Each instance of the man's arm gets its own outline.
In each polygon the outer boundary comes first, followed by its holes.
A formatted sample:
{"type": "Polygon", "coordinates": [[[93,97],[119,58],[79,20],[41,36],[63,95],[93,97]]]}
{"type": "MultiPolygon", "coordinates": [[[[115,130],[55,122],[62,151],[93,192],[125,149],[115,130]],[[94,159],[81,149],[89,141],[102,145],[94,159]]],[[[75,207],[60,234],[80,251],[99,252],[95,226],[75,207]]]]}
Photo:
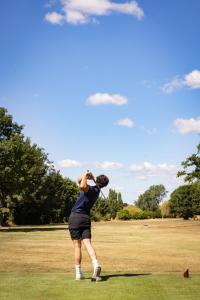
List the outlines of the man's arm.
{"type": "Polygon", "coordinates": [[[88,192],[89,188],[89,186],[87,182],[88,179],[92,179],[93,177],[92,173],[91,172],[87,172],[81,176],[77,179],[80,189],[84,192],[88,192]]]}

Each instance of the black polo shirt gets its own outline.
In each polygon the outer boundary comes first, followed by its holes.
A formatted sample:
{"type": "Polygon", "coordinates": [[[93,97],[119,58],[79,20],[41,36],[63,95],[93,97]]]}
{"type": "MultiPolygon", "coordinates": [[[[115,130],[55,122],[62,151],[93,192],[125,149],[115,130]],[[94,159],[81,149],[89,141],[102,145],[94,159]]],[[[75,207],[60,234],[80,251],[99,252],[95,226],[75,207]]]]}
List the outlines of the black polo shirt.
{"type": "Polygon", "coordinates": [[[77,213],[85,214],[90,215],[90,211],[93,206],[97,200],[100,192],[99,188],[96,186],[89,186],[89,188],[88,192],[81,192],[80,195],[77,200],[75,204],[72,209],[72,212],[77,213]]]}

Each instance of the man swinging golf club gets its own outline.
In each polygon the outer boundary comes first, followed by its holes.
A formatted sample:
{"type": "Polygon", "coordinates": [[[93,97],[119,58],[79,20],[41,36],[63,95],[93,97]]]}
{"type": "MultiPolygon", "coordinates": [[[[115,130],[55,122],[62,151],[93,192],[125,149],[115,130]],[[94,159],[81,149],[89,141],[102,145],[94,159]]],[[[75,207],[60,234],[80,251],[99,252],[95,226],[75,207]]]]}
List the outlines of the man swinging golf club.
{"type": "Polygon", "coordinates": [[[78,183],[81,190],[81,193],[72,209],[69,219],[69,229],[72,241],[73,241],[75,254],[75,262],[76,280],[85,279],[81,271],[81,261],[82,257],[81,248],[82,243],[83,243],[91,259],[93,266],[94,271],[92,277],[91,281],[97,281],[101,280],[100,276],[101,268],[98,262],[96,254],[94,249],[91,243],[91,226],[90,211],[93,206],[97,200],[102,187],[108,186],[109,180],[107,176],[103,175],[97,176],[96,180],[91,172],[87,171],[85,174],[78,178],[78,183]],[[89,180],[93,180],[95,184],[94,186],[90,186],[87,181],[89,180]]]}

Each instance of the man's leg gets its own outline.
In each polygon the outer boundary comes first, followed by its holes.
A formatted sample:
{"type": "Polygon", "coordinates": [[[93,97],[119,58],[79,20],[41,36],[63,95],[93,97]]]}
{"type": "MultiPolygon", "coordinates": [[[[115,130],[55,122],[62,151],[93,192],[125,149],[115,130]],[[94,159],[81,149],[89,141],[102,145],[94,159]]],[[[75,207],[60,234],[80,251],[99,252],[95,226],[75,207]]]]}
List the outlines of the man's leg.
{"type": "Polygon", "coordinates": [[[101,268],[98,262],[96,254],[94,248],[93,248],[91,243],[91,239],[83,239],[83,243],[92,261],[94,272],[92,278],[92,279],[97,280],[101,279],[100,278],[99,275],[100,277],[101,268]]]}
{"type": "Polygon", "coordinates": [[[74,248],[75,260],[75,264],[76,278],[77,280],[82,279],[83,279],[83,274],[81,272],[81,262],[82,258],[81,247],[81,240],[73,240],[74,248]]]}
{"type": "Polygon", "coordinates": [[[73,240],[74,247],[75,261],[75,265],[81,265],[82,254],[81,251],[81,240],[73,240]]]}

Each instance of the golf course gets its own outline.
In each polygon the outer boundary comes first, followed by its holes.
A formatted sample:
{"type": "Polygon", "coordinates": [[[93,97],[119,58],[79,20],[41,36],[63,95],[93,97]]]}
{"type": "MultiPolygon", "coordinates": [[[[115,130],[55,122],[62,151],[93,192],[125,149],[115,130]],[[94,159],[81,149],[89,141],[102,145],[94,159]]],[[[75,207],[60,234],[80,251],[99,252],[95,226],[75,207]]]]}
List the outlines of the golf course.
{"type": "Polygon", "coordinates": [[[83,249],[83,257],[82,270],[85,276],[84,280],[76,281],[74,275],[74,259],[73,246],[66,225],[48,226],[19,226],[11,228],[0,227],[0,300],[7,300],[58,300],[77,299],[84,300],[93,299],[97,300],[104,299],[136,299],[140,300],[147,299],[157,300],[166,299],[183,300],[198,299],[200,291],[200,222],[192,220],[186,221],[179,219],[156,219],[154,220],[97,222],[92,224],[93,241],[102,269],[102,282],[91,282],[92,267],[87,253],[83,249]],[[182,273],[189,268],[189,278],[185,278],[182,273]]]}
{"type": "Polygon", "coordinates": [[[132,0],[0,0],[0,35],[1,39],[0,56],[0,258],[0,300],[200,300],[200,58],[200,0],[176,0],[170,1],[132,0]]]}

